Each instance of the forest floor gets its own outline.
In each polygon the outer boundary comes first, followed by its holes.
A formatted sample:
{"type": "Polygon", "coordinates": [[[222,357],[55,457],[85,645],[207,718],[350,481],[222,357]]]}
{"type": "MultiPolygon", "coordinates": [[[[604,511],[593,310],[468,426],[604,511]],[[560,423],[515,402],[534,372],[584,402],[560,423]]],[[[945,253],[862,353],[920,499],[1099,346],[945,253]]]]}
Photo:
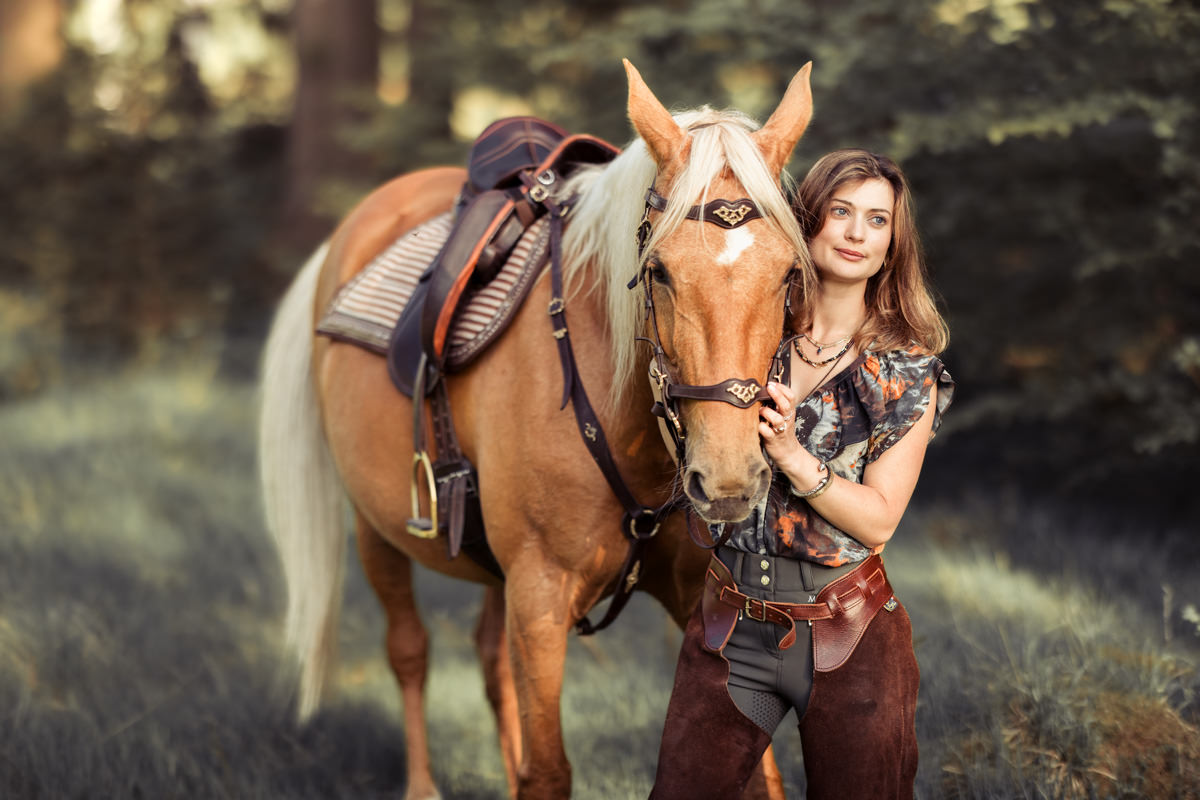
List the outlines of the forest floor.
{"type": "MultiPolygon", "coordinates": [[[[324,710],[304,729],[293,725],[280,652],[281,576],[261,520],[255,472],[253,386],[220,375],[216,360],[199,358],[180,371],[128,371],[109,378],[69,384],[0,408],[0,795],[12,798],[139,797],[317,798],[394,796],[406,777],[398,696],[384,658],[382,618],[350,550],[336,685],[324,710]]],[[[893,584],[912,616],[922,676],[918,720],[921,754],[919,797],[1200,797],[1200,583],[1186,522],[1138,531],[1135,525],[980,489],[935,502],[916,501],[886,555],[893,584]]],[[[562,703],[564,732],[577,798],[640,798],[648,795],[680,635],[654,602],[639,594],[614,627],[590,639],[571,637],[562,703]]],[[[507,786],[470,634],[482,599],[478,588],[421,571],[418,592],[433,646],[428,708],[435,774],[446,798],[500,798],[507,786]]],[[[804,796],[798,735],[789,717],[775,738],[790,798],[804,796]]]]}

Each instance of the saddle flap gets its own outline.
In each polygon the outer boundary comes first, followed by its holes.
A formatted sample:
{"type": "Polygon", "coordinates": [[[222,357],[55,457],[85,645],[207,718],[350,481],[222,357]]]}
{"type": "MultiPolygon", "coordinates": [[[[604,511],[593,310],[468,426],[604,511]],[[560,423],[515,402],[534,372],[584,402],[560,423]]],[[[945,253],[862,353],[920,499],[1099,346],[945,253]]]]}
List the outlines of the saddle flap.
{"type": "Polygon", "coordinates": [[[436,303],[421,303],[421,342],[432,361],[440,367],[444,360],[446,340],[452,316],[469,282],[479,267],[481,256],[491,247],[489,269],[494,276],[497,259],[501,266],[525,227],[517,217],[517,202],[504,190],[489,190],[472,199],[461,212],[455,226],[434,263],[444,265],[462,265],[456,268],[436,269],[429,281],[429,296],[440,300],[436,303]],[[505,232],[508,239],[515,225],[517,233],[504,252],[499,252],[501,245],[495,242],[499,233],[505,232]]]}

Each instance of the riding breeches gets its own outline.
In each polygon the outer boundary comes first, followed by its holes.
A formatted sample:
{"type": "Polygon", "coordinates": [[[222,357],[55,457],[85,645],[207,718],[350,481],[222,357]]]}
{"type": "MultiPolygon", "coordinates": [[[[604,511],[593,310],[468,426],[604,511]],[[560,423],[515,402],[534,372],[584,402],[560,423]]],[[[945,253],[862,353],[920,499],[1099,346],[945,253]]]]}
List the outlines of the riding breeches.
{"type": "MultiPolygon", "coordinates": [[[[757,618],[749,600],[747,612],[740,612],[725,645],[718,654],[705,647],[705,618],[699,606],[687,625],[664,729],[652,800],[740,797],[780,721],[794,708],[799,721],[809,799],[911,798],[918,761],[914,719],[919,676],[907,613],[892,597],[871,618],[848,657],[831,670],[828,657],[816,659],[827,669],[814,670],[813,627],[803,620],[795,622],[795,641],[783,648],[785,629],[774,621],[757,618]]],[[[831,568],[790,559],[744,554],[723,548],[717,553],[742,595],[776,604],[813,604],[824,587],[854,581],[860,564],[831,568]]]]}

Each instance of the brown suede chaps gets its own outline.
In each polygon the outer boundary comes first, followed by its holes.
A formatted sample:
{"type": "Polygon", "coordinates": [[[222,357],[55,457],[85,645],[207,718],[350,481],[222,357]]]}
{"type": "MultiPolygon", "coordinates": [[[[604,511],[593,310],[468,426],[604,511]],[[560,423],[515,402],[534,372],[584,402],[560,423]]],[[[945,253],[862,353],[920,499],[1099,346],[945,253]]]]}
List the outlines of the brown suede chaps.
{"type": "MultiPolygon", "coordinates": [[[[911,624],[903,606],[893,600],[875,612],[849,656],[834,669],[814,669],[810,693],[799,724],[809,800],[911,799],[917,767],[917,745],[914,720],[919,674],[912,644],[911,624]]],[[[705,647],[705,615],[699,605],[687,625],[665,723],[652,800],[727,800],[741,797],[772,736],[742,712],[729,693],[730,663],[721,653],[705,647]]],[[[810,624],[802,621],[795,624],[794,647],[813,648],[810,624]]],[[[718,630],[714,636],[710,601],[708,644],[722,647],[729,637],[718,630]]],[[[835,583],[856,580],[856,569],[835,583]]],[[[777,622],[773,627],[783,639],[786,630],[777,622]]],[[[792,613],[803,614],[810,606],[792,613]]]]}

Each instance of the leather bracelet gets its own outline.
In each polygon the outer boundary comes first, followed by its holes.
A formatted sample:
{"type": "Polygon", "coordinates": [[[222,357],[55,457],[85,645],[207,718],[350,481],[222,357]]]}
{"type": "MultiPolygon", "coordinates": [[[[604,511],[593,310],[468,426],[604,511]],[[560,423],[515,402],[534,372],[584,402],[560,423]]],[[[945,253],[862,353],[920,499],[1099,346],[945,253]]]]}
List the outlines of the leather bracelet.
{"type": "Polygon", "coordinates": [[[825,461],[820,461],[817,471],[825,473],[823,477],[813,489],[803,492],[799,491],[792,485],[790,490],[793,495],[810,501],[824,493],[829,487],[832,481],[833,474],[825,461]]]}

